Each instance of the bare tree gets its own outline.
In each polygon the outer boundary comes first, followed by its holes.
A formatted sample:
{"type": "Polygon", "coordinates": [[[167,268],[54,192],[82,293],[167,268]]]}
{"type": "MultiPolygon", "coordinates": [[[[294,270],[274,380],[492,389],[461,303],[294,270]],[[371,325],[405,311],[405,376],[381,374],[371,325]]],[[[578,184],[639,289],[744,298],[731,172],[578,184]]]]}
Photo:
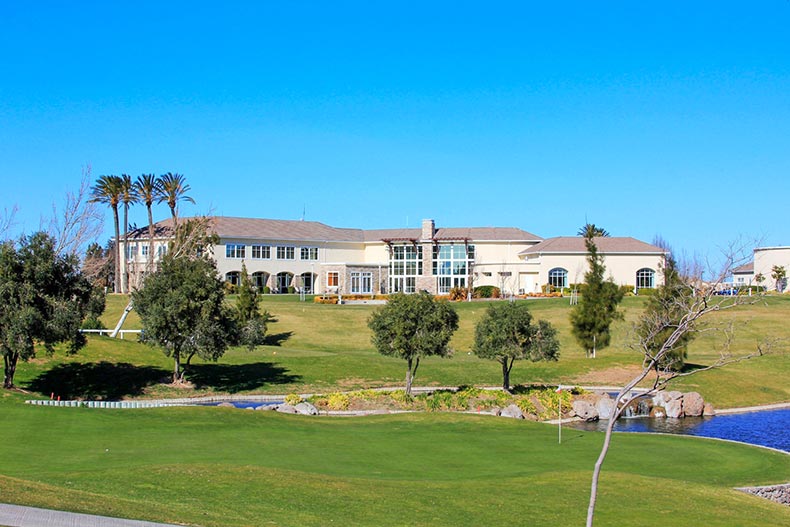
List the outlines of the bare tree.
{"type": "MultiPolygon", "coordinates": [[[[773,343],[767,341],[758,345],[756,350],[740,355],[733,355],[730,348],[733,331],[733,323],[717,324],[703,324],[705,318],[713,313],[729,310],[741,305],[759,301],[760,297],[738,296],[714,297],[717,287],[732,275],[732,270],[745,260],[745,244],[732,244],[725,251],[725,261],[718,272],[708,275],[713,277],[706,282],[701,274],[682,275],[682,284],[667,309],[647,313],[639,322],[640,330],[638,340],[634,345],[644,357],[643,369],[620,390],[615,400],[615,405],[606,428],[605,438],[593,472],[586,526],[593,525],[600,473],[611,444],[612,433],[616,422],[628,405],[627,395],[638,385],[650,377],[652,382],[645,396],[660,391],[671,381],[704,371],[719,368],[768,353],[773,343]],[[690,371],[676,371],[670,367],[671,362],[665,359],[693,334],[710,331],[723,332],[726,338],[716,360],[705,367],[690,371]]],[[[677,268],[698,270],[701,266],[692,264],[681,265],[677,268]]]]}
{"type": "Polygon", "coordinates": [[[88,244],[96,240],[101,234],[103,227],[103,215],[95,202],[91,201],[91,166],[87,165],[82,168],[82,175],[80,184],[76,191],[66,191],[61,211],[53,202],[51,215],[44,230],[57,242],[55,249],[57,254],[75,255],[79,257],[83,255],[88,244]]]}
{"type": "Polygon", "coordinates": [[[5,207],[0,215],[0,241],[4,241],[8,239],[8,235],[10,230],[15,224],[15,217],[18,210],[17,205],[14,205],[10,210],[5,207]]]}

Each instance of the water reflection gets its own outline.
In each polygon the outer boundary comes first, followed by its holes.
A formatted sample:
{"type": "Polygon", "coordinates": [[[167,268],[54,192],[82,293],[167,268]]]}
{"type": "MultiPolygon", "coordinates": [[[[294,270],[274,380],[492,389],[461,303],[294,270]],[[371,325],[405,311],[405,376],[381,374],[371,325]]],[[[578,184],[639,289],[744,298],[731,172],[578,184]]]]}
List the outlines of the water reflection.
{"type": "MultiPolygon", "coordinates": [[[[782,409],[738,414],[722,415],[713,417],[674,419],[652,419],[644,417],[619,419],[614,430],[625,432],[670,433],[734,440],[762,446],[766,446],[790,452],[790,409],[782,409]]],[[[604,431],[607,424],[606,420],[589,423],[579,422],[568,425],[574,428],[593,431],[604,431]]]]}

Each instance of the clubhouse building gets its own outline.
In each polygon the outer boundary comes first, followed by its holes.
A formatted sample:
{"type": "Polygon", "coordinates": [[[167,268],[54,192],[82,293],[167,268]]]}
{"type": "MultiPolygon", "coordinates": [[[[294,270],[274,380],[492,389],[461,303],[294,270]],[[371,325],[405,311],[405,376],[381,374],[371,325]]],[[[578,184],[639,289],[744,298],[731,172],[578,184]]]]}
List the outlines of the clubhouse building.
{"type": "MultiPolygon", "coordinates": [[[[448,294],[453,287],[497,286],[505,294],[528,294],[540,292],[548,286],[560,288],[583,282],[587,266],[583,237],[561,237],[545,239],[516,227],[437,227],[432,219],[423,220],[421,228],[371,230],[336,228],[317,222],[215,216],[208,219],[219,241],[211,250],[221,277],[234,284],[239,284],[243,262],[254,284],[262,291],[274,293],[301,292],[316,294],[372,295],[426,290],[437,295],[448,294]]],[[[608,275],[618,284],[636,288],[654,288],[660,279],[660,269],[666,253],[660,248],[629,237],[602,237],[595,240],[600,253],[604,255],[608,275]]],[[[149,254],[148,230],[146,226],[130,233],[128,248],[121,242],[122,268],[129,272],[133,284],[143,275],[151,256],[155,261],[166,252],[172,231],[172,220],[168,219],[155,225],[154,254],[149,254]]]]}

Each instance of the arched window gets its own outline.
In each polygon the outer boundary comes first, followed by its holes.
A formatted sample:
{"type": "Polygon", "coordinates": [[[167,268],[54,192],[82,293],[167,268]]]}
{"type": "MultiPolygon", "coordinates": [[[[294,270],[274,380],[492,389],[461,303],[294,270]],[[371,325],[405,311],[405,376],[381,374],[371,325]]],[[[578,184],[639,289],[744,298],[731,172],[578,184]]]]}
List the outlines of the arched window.
{"type": "Polygon", "coordinates": [[[266,286],[269,279],[269,273],[263,272],[256,272],[251,275],[253,285],[256,287],[259,292],[263,292],[264,288],[266,286]]]}
{"type": "Polygon", "coordinates": [[[231,284],[235,286],[241,285],[240,284],[240,280],[241,276],[239,271],[230,271],[232,272],[228,272],[225,276],[225,280],[231,284]]]}
{"type": "Polygon", "coordinates": [[[651,288],[651,289],[655,287],[654,282],[655,272],[651,269],[647,268],[643,268],[638,270],[636,274],[636,285],[637,289],[646,288],[651,288]]]}
{"type": "Polygon", "coordinates": [[[287,272],[281,272],[276,274],[276,285],[277,293],[288,293],[288,288],[292,285],[293,277],[293,273],[287,272]]]}
{"type": "Polygon", "coordinates": [[[561,288],[567,287],[567,270],[560,268],[554,268],[549,271],[548,277],[549,281],[549,285],[554,287],[561,288]]]}

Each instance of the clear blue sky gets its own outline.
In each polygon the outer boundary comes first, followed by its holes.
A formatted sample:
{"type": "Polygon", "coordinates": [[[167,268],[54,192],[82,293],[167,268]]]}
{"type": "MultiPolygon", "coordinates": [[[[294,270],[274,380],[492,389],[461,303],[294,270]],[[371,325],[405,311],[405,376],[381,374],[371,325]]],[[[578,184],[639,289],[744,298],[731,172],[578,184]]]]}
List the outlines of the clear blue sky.
{"type": "MultiPolygon", "coordinates": [[[[790,192],[790,1],[759,2],[335,2],[0,2],[0,209],[19,206],[17,230],[33,231],[65,191],[77,187],[82,165],[91,164],[94,175],[178,172],[186,176],[198,205],[182,207],[182,212],[290,219],[306,218],[340,227],[379,228],[417,226],[422,218],[434,218],[439,226],[516,226],[542,236],[574,235],[585,219],[618,234],[650,241],[659,233],[679,251],[709,253],[739,236],[759,238],[762,245],[790,245],[787,204],[790,192]]],[[[146,222],[144,209],[136,208],[130,218],[141,226],[146,222]]],[[[155,214],[160,220],[168,213],[162,205],[155,214]]]]}

